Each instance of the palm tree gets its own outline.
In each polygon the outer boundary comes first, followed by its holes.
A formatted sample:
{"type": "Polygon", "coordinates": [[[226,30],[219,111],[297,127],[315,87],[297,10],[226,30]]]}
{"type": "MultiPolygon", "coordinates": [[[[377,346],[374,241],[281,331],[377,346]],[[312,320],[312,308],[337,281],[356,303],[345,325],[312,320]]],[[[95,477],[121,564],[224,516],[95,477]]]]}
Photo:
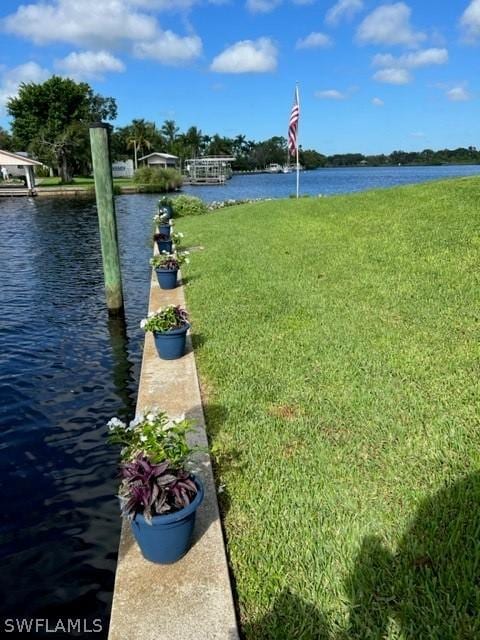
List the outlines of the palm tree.
{"type": "Polygon", "coordinates": [[[201,149],[204,136],[201,131],[196,126],[191,126],[184,135],[184,141],[186,145],[190,148],[192,155],[197,156],[201,149]]]}
{"type": "Polygon", "coordinates": [[[134,165],[136,170],[138,166],[138,152],[148,150],[152,147],[151,139],[155,131],[155,124],[147,122],[143,119],[134,119],[130,127],[131,131],[130,135],[127,141],[127,148],[129,149],[133,147],[134,151],[134,165]]]}
{"type": "Polygon", "coordinates": [[[245,154],[246,148],[246,136],[241,134],[238,134],[234,139],[233,150],[236,156],[240,156],[245,154]]]}
{"type": "Polygon", "coordinates": [[[161,128],[161,132],[166,138],[169,150],[172,148],[177,136],[179,129],[176,124],[174,120],[165,120],[161,128]]]}

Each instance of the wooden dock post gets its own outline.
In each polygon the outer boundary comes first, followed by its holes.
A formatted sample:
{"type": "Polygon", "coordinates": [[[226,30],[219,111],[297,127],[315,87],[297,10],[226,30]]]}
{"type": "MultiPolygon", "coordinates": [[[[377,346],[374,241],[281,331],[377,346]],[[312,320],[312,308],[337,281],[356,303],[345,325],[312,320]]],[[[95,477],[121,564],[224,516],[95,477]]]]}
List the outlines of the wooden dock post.
{"type": "Polygon", "coordinates": [[[111,127],[108,123],[99,122],[90,125],[90,138],[98,217],[100,233],[107,306],[110,314],[123,313],[123,299],[121,274],[114,200],[113,187],[109,142],[109,136],[111,127]]]}

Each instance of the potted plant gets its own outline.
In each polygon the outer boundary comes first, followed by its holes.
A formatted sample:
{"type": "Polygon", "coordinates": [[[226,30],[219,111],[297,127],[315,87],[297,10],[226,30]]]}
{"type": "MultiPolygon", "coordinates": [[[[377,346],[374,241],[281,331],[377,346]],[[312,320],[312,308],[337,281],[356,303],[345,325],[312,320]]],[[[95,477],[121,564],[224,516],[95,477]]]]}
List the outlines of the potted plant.
{"type": "Polygon", "coordinates": [[[166,196],[164,196],[158,200],[158,212],[160,213],[164,213],[168,215],[169,219],[173,218],[173,212],[172,199],[166,196]]]}
{"type": "Polygon", "coordinates": [[[190,326],[187,311],[179,306],[169,305],[160,309],[156,312],[150,312],[147,317],[141,321],[140,326],[146,331],[151,331],[153,334],[158,354],[163,359],[169,360],[181,358],[184,353],[186,340],[186,333],[190,326]]]}
{"type": "Polygon", "coordinates": [[[158,232],[168,237],[170,237],[171,230],[170,219],[167,213],[157,213],[153,219],[156,224],[158,228],[158,232]]]}
{"type": "Polygon", "coordinates": [[[160,287],[163,289],[172,289],[176,287],[178,271],[182,264],[189,264],[188,252],[184,251],[184,252],[173,253],[163,252],[150,259],[150,265],[155,269],[160,287]]]}
{"type": "Polygon", "coordinates": [[[154,240],[157,244],[159,252],[165,251],[169,253],[172,253],[173,239],[169,232],[168,234],[162,233],[154,233],[154,240]]]}
{"type": "Polygon", "coordinates": [[[169,564],[181,558],[190,548],[196,513],[203,499],[204,493],[202,482],[188,471],[191,455],[198,449],[188,446],[186,435],[193,428],[188,420],[169,421],[165,413],[155,409],[140,415],[128,425],[113,417],[109,422],[109,442],[122,446],[119,465],[121,482],[119,492],[122,515],[130,521],[132,532],[144,557],[154,563],[169,564]]]}

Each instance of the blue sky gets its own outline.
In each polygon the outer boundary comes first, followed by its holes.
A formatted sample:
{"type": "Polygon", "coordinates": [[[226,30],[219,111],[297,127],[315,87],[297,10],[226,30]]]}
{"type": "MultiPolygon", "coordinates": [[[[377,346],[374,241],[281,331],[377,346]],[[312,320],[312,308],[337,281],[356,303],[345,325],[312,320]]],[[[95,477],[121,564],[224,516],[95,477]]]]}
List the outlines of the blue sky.
{"type": "Polygon", "coordinates": [[[0,126],[9,125],[3,105],[8,96],[16,93],[19,81],[41,82],[54,73],[88,81],[99,93],[117,98],[119,127],[135,118],[145,118],[160,124],[166,119],[174,119],[182,130],[196,124],[204,133],[232,136],[242,133],[254,141],[286,133],[295,84],[299,81],[301,102],[300,145],[328,154],[348,152],[381,153],[397,149],[410,150],[477,145],[479,141],[480,73],[480,0],[409,0],[391,3],[372,0],[25,0],[9,0],[0,6],[0,126]]]}

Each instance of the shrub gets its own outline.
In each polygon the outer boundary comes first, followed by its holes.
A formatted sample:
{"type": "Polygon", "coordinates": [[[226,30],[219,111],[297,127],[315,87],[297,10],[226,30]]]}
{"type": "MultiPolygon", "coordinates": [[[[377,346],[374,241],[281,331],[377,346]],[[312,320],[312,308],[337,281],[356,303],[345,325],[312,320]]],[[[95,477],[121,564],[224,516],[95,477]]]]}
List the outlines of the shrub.
{"type": "Polygon", "coordinates": [[[179,188],[182,184],[182,178],[180,173],[174,169],[169,169],[157,168],[145,166],[137,169],[134,176],[134,182],[139,185],[139,190],[145,192],[165,192],[172,191],[179,188]]]}
{"type": "Polygon", "coordinates": [[[46,178],[50,176],[50,171],[48,167],[44,165],[40,166],[35,167],[35,173],[37,177],[42,178],[46,178]]]}
{"type": "Polygon", "coordinates": [[[174,212],[174,217],[183,217],[193,215],[201,215],[207,213],[208,211],[207,205],[198,197],[185,195],[180,195],[172,199],[172,205],[174,212]]]}

